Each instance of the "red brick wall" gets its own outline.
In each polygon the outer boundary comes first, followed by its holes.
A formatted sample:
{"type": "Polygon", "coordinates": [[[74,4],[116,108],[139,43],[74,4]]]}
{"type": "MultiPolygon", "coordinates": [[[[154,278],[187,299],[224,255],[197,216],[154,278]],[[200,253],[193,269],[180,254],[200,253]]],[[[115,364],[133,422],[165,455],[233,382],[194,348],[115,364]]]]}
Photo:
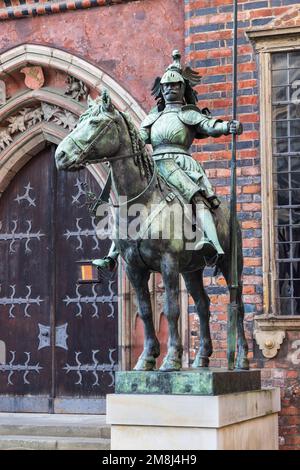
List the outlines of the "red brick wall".
{"type": "MultiPolygon", "coordinates": [[[[299,12],[300,3],[293,0],[275,0],[261,1],[239,0],[238,85],[238,116],[244,125],[244,133],[238,139],[238,166],[237,173],[239,217],[243,232],[244,270],[244,279],[245,325],[250,349],[251,367],[262,368],[264,386],[280,386],[282,391],[282,410],[280,418],[280,445],[282,449],[300,449],[300,398],[299,377],[300,349],[299,332],[289,332],[275,360],[266,360],[253,340],[253,316],[262,313],[262,287],[261,200],[261,176],[259,142],[259,95],[258,68],[253,48],[244,31],[266,25],[275,19],[277,28],[284,23],[294,25],[299,12]],[[291,12],[291,6],[297,10],[291,12]]],[[[203,77],[198,93],[201,106],[208,106],[215,116],[230,120],[231,114],[232,71],[232,0],[185,0],[186,59],[203,77]]],[[[196,143],[194,155],[202,162],[218,193],[228,198],[229,193],[230,161],[230,136],[217,139],[209,139],[196,143]]],[[[226,366],[226,307],[228,296],[223,277],[216,279],[207,276],[206,282],[212,303],[211,307],[212,315],[211,322],[214,350],[212,365],[226,366]]],[[[192,303],[190,307],[191,331],[197,331],[197,320],[192,303]]],[[[191,336],[192,351],[198,344],[198,337],[191,336]]]]}
{"type": "Polygon", "coordinates": [[[81,57],[99,67],[111,76],[133,96],[147,112],[153,104],[150,92],[154,78],[162,72],[169,63],[171,53],[174,47],[184,50],[184,10],[182,0],[145,0],[83,10],[67,11],[62,14],[57,14],[12,20],[1,21],[0,53],[15,46],[25,43],[41,44],[59,48],[81,57]]]}

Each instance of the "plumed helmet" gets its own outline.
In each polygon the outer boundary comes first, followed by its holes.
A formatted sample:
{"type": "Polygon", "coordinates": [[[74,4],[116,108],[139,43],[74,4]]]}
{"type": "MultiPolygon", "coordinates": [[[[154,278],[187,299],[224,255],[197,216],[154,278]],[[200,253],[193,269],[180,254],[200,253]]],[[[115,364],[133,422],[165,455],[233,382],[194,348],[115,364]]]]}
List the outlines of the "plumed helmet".
{"type": "Polygon", "coordinates": [[[182,75],[182,67],[180,63],[181,55],[179,51],[178,50],[174,50],[172,54],[173,62],[173,63],[168,66],[160,82],[161,84],[168,83],[173,83],[180,82],[185,83],[184,79],[182,75]]]}
{"type": "Polygon", "coordinates": [[[164,74],[160,82],[162,84],[169,83],[180,82],[184,83],[184,80],[182,76],[178,71],[172,70],[167,70],[164,74]]]}
{"type": "Polygon", "coordinates": [[[166,83],[170,83],[179,82],[184,83],[185,87],[185,100],[187,104],[196,104],[197,100],[197,92],[192,88],[200,83],[201,78],[197,72],[193,70],[188,66],[182,66],[180,62],[181,56],[180,52],[178,50],[174,50],[172,54],[173,61],[167,68],[162,78],[156,77],[151,91],[157,103],[157,110],[160,111],[164,109],[165,105],[162,90],[162,85],[166,83]]]}

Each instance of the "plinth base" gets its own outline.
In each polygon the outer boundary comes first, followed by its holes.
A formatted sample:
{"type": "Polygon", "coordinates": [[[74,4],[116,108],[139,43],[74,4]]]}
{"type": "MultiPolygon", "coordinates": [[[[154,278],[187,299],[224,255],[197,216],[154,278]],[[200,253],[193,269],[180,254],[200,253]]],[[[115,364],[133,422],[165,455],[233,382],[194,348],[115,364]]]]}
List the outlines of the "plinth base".
{"type": "Polygon", "coordinates": [[[278,413],[280,409],[280,396],[279,389],[264,389],[261,390],[214,396],[188,395],[170,395],[116,394],[107,396],[107,421],[111,426],[111,450],[215,450],[219,449],[244,450],[276,450],[278,446],[278,413]]]}
{"type": "Polygon", "coordinates": [[[183,370],[176,372],[144,371],[122,371],[116,372],[115,387],[115,393],[136,394],[149,394],[206,395],[219,395],[238,392],[257,390],[261,389],[261,377],[260,370],[253,370],[245,371],[239,370],[229,371],[225,369],[204,368],[195,370],[183,370]]]}

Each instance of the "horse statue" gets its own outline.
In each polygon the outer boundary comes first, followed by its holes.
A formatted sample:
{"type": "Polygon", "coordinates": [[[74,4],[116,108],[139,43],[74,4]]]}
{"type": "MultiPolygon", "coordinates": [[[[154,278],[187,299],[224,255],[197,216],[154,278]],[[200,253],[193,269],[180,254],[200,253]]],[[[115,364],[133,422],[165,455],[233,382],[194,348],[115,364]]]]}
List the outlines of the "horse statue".
{"type": "MultiPolygon", "coordinates": [[[[151,272],[161,272],[165,289],[165,305],[164,312],[168,321],[169,333],[167,352],[159,371],[178,371],[182,366],[182,356],[183,350],[178,329],[178,322],[180,311],[178,299],[179,295],[179,273],[183,276],[187,290],[194,300],[200,323],[200,344],[192,368],[208,367],[212,349],[209,323],[210,315],[210,301],[203,284],[203,272],[207,263],[205,250],[188,250],[185,238],[179,240],[174,238],[174,226],[168,239],[161,239],[160,235],[166,221],[164,217],[167,212],[174,209],[175,226],[178,208],[182,209],[182,201],[162,180],[150,155],[138,131],[128,116],[113,105],[107,92],[102,92],[102,98],[89,102],[89,107],[83,114],[74,130],[64,138],[57,148],[55,156],[58,170],[74,170],[82,168],[89,164],[109,161],[114,185],[118,195],[126,196],[128,214],[135,203],[142,207],[140,214],[140,226],[144,236],[138,237],[124,237],[119,228],[123,220],[121,214],[123,208],[121,203],[116,208],[114,241],[117,249],[125,262],[127,275],[136,292],[140,317],[144,325],[144,349],[133,369],[147,371],[155,369],[156,359],[160,354],[160,347],[154,328],[148,282],[151,272]],[[154,212],[149,210],[155,206],[154,212]],[[145,235],[151,231],[151,236],[145,235]]],[[[242,273],[243,265],[241,232],[239,227],[238,232],[238,286],[237,351],[235,369],[249,369],[249,362],[247,357],[248,349],[243,326],[244,310],[242,299],[242,273]]],[[[229,207],[223,202],[215,211],[214,216],[218,236],[225,253],[217,262],[217,269],[222,272],[228,286],[229,280],[230,251],[229,234],[229,207]]]]}

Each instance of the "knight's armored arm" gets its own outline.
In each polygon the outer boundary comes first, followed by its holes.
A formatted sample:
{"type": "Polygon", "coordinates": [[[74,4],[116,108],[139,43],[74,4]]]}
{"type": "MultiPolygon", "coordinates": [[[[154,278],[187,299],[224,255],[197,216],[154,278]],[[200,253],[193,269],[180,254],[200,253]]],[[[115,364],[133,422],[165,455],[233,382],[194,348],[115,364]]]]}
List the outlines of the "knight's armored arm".
{"type": "Polygon", "coordinates": [[[229,135],[230,131],[230,121],[223,121],[219,119],[212,119],[206,118],[208,119],[203,119],[201,123],[197,126],[197,134],[201,136],[207,136],[218,137],[222,135],[229,135]]]}
{"type": "Polygon", "coordinates": [[[238,121],[234,120],[228,121],[224,121],[217,119],[205,118],[207,119],[202,119],[202,121],[198,124],[197,129],[197,137],[210,136],[214,137],[218,137],[222,135],[236,134],[240,134],[243,132],[243,128],[242,124],[238,121]]]}

